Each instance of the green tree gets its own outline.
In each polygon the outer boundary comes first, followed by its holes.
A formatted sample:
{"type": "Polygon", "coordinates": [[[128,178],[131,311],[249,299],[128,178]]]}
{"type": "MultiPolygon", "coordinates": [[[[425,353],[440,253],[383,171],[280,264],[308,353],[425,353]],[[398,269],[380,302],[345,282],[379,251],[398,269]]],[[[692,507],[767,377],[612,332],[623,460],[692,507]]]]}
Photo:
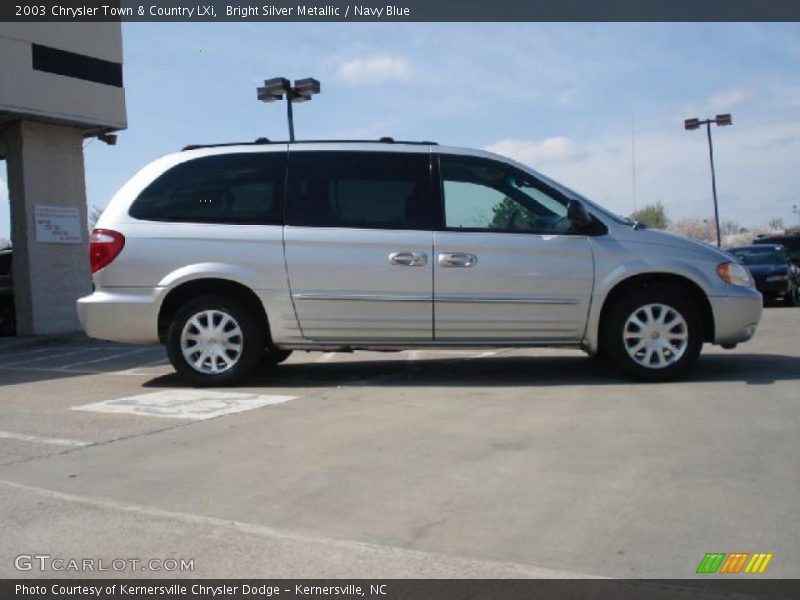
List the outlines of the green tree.
{"type": "Polygon", "coordinates": [[[514,201],[509,197],[505,197],[501,202],[492,207],[493,216],[492,221],[489,226],[492,229],[506,230],[507,229],[517,229],[522,230],[534,228],[535,224],[532,221],[532,216],[526,208],[514,201]]]}
{"type": "Polygon", "coordinates": [[[662,201],[659,201],[653,204],[647,205],[631,214],[630,217],[635,221],[643,223],[649,227],[657,229],[666,229],[669,223],[669,219],[662,201]]]}

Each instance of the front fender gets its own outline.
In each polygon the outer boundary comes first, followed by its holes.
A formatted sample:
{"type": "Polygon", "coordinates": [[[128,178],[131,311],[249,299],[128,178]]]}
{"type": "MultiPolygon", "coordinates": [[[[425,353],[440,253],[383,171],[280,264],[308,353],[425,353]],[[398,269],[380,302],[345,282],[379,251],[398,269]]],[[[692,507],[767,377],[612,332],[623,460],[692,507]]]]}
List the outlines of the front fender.
{"type": "Polygon", "coordinates": [[[594,244],[595,260],[595,284],[583,342],[584,348],[591,354],[595,354],[599,346],[600,319],[604,305],[609,295],[617,286],[634,277],[645,275],[675,277],[680,277],[696,285],[709,298],[725,294],[724,284],[716,275],[716,267],[719,261],[717,256],[678,249],[671,252],[669,248],[662,247],[660,252],[655,252],[653,246],[648,245],[638,248],[638,244],[626,244],[609,240],[594,244]]]}

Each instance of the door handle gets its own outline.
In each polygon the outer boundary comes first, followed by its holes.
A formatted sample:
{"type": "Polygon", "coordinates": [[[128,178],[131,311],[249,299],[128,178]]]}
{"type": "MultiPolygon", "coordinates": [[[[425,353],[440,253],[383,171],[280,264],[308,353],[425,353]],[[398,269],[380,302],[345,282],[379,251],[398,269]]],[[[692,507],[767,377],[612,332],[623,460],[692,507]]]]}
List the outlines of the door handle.
{"type": "Polygon", "coordinates": [[[402,266],[425,266],[427,263],[427,257],[426,253],[420,252],[394,252],[389,255],[389,262],[395,265],[402,266]]]}
{"type": "Polygon", "coordinates": [[[460,268],[472,267],[477,264],[478,258],[475,254],[465,253],[444,253],[438,255],[438,262],[440,266],[445,267],[462,267],[460,268]]]}

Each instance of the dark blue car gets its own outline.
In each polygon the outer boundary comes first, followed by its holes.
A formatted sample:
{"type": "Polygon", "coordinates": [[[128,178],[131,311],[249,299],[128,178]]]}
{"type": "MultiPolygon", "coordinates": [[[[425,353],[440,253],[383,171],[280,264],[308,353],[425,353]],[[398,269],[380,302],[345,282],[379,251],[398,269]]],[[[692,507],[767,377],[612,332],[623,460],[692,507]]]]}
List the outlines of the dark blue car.
{"type": "Polygon", "coordinates": [[[15,315],[13,297],[13,287],[11,277],[11,268],[12,250],[9,248],[0,248],[0,336],[10,336],[15,334],[15,315]]]}
{"type": "Polygon", "coordinates": [[[775,245],[758,244],[728,248],[727,251],[749,270],[758,290],[764,297],[765,302],[774,301],[780,298],[787,306],[796,306],[800,298],[800,271],[790,260],[783,246],[775,245]]]}

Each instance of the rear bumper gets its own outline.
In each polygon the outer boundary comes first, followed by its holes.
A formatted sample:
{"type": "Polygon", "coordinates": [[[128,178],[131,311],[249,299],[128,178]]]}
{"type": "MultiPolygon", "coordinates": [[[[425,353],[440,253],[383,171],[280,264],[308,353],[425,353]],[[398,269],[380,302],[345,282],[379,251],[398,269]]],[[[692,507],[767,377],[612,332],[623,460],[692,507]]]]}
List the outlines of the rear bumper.
{"type": "Polygon", "coordinates": [[[84,331],[91,337],[106,340],[128,343],[159,343],[157,322],[161,296],[161,288],[107,288],[98,290],[88,296],[81,298],[77,301],[77,312],[84,331]]]}
{"type": "Polygon", "coordinates": [[[733,344],[746,341],[753,337],[761,316],[763,308],[763,299],[760,293],[752,289],[742,288],[741,292],[736,294],[709,298],[713,313],[715,329],[714,344],[733,344]]]}

